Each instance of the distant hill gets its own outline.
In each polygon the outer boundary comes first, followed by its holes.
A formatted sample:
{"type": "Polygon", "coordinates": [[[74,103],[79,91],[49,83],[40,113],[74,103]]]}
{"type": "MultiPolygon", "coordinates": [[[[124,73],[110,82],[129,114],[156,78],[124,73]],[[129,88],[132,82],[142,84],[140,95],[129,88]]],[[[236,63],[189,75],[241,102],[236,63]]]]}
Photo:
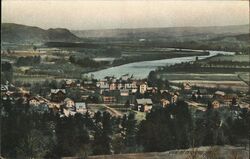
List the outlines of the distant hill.
{"type": "Polygon", "coordinates": [[[17,24],[11,23],[2,23],[1,33],[2,35],[2,42],[17,43],[33,43],[48,42],[52,41],[61,42],[73,42],[80,41],[80,38],[70,32],[69,30],[60,28],[52,29],[45,30],[38,27],[35,27],[17,24]]]}
{"type": "Polygon", "coordinates": [[[241,34],[239,35],[233,35],[223,36],[216,38],[210,40],[213,41],[230,41],[228,40],[235,41],[236,40],[242,42],[248,42],[249,44],[250,41],[249,34],[241,34]]]}
{"type": "Polygon", "coordinates": [[[205,34],[225,34],[229,35],[238,34],[244,34],[248,33],[249,29],[249,25],[236,25],[234,26],[225,26],[193,27],[180,27],[158,28],[149,28],[127,29],[117,29],[95,30],[72,30],[71,32],[78,36],[78,37],[85,38],[92,38],[90,37],[101,38],[109,37],[118,38],[134,38],[134,37],[138,38],[167,37],[172,37],[185,36],[205,34]]]}

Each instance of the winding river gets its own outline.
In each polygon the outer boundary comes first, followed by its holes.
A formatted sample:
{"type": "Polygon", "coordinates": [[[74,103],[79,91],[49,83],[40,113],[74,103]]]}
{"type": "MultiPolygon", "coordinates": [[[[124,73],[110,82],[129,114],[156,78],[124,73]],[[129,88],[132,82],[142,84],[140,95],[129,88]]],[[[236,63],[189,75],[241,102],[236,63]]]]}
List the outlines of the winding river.
{"type": "MultiPolygon", "coordinates": [[[[125,74],[133,75],[135,78],[140,79],[145,78],[148,76],[149,72],[156,69],[157,67],[162,66],[171,65],[183,62],[190,62],[195,60],[196,56],[190,56],[186,57],[183,57],[167,59],[158,60],[148,61],[136,62],[122,65],[105,69],[94,72],[89,73],[88,75],[89,75],[93,74],[96,79],[101,79],[105,77],[106,76],[111,76],[120,77],[125,74]]],[[[206,56],[199,56],[198,55],[199,59],[203,59],[220,54],[232,55],[236,53],[232,52],[218,51],[209,51],[210,54],[206,56]]],[[[194,51],[202,51],[200,50],[191,50],[194,51]]],[[[185,50],[189,50],[191,49],[187,49],[185,50]]],[[[186,49],[181,49],[184,50],[186,49]]]]}

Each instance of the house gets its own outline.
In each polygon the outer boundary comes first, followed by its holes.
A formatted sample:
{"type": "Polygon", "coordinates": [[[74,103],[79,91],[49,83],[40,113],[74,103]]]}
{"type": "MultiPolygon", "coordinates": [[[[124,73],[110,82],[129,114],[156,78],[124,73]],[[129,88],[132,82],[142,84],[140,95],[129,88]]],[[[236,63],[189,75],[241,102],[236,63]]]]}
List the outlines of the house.
{"type": "Polygon", "coordinates": [[[29,99],[28,100],[28,104],[31,106],[38,106],[44,101],[42,101],[37,97],[33,97],[29,99]]]}
{"type": "Polygon", "coordinates": [[[124,86],[125,88],[126,89],[132,89],[132,82],[128,82],[127,83],[126,82],[124,86]]]}
{"type": "Polygon", "coordinates": [[[176,103],[178,99],[178,95],[176,94],[174,94],[171,98],[171,103],[176,103]]]}
{"type": "Polygon", "coordinates": [[[43,114],[44,113],[49,112],[49,107],[47,103],[40,103],[39,105],[31,107],[32,110],[39,113],[43,114]]]}
{"type": "Polygon", "coordinates": [[[165,93],[169,93],[169,91],[167,90],[160,90],[161,95],[162,94],[165,93]]]}
{"type": "Polygon", "coordinates": [[[47,103],[49,108],[55,110],[59,110],[60,108],[60,104],[52,102],[48,102],[50,103],[47,103]]]}
{"type": "Polygon", "coordinates": [[[161,103],[163,107],[166,107],[170,105],[170,101],[165,99],[161,99],[161,103]]]}
{"type": "Polygon", "coordinates": [[[167,90],[160,90],[161,94],[161,98],[166,99],[170,101],[171,101],[172,96],[173,96],[172,92],[170,92],[167,90]]]}
{"type": "Polygon", "coordinates": [[[75,80],[70,79],[66,79],[65,82],[65,86],[68,87],[75,87],[76,85],[76,84],[75,80]]]}
{"type": "Polygon", "coordinates": [[[137,108],[138,111],[145,112],[149,112],[152,108],[153,103],[151,99],[147,98],[144,98],[140,99],[136,99],[136,104],[135,104],[137,108]]]}
{"type": "Polygon", "coordinates": [[[42,113],[49,112],[49,105],[47,100],[39,96],[34,96],[36,97],[32,97],[28,99],[28,103],[32,110],[38,112],[38,113],[42,113]]]}
{"type": "Polygon", "coordinates": [[[136,93],[138,89],[137,84],[136,80],[135,82],[134,80],[131,84],[131,91],[132,93],[136,93]]]}
{"type": "Polygon", "coordinates": [[[225,103],[228,105],[234,104],[234,106],[237,105],[238,95],[236,94],[227,94],[223,96],[224,102],[225,103]]]}
{"type": "Polygon", "coordinates": [[[115,82],[112,82],[109,86],[109,90],[116,90],[117,88],[117,86],[115,82]]]}
{"type": "Polygon", "coordinates": [[[156,93],[157,91],[157,87],[147,87],[147,92],[152,93],[156,93]]]}
{"type": "Polygon", "coordinates": [[[181,90],[181,88],[180,87],[174,86],[173,85],[169,87],[173,90],[181,90]]]}
{"type": "Polygon", "coordinates": [[[82,113],[82,114],[87,112],[87,110],[86,103],[84,102],[76,102],[75,104],[76,112],[81,113],[82,113]]]}
{"type": "Polygon", "coordinates": [[[56,102],[60,102],[64,100],[66,96],[66,90],[64,89],[51,89],[51,95],[50,93],[51,99],[51,101],[56,102]]]}
{"type": "Polygon", "coordinates": [[[117,85],[118,90],[125,88],[124,87],[123,83],[120,81],[117,85]]]}
{"type": "Polygon", "coordinates": [[[216,109],[220,107],[220,102],[218,100],[214,100],[212,103],[212,108],[216,109]]]}
{"type": "Polygon", "coordinates": [[[220,98],[225,96],[225,92],[220,91],[216,91],[214,94],[214,97],[219,97],[220,98]]]}
{"type": "Polygon", "coordinates": [[[191,90],[191,86],[190,83],[186,82],[182,84],[184,85],[183,86],[184,90],[191,90]]]}
{"type": "Polygon", "coordinates": [[[109,85],[107,79],[103,79],[101,80],[98,82],[97,82],[96,86],[100,88],[101,89],[109,89],[109,85]]]}
{"type": "Polygon", "coordinates": [[[120,90],[120,96],[129,96],[129,90],[125,89],[121,89],[123,90],[120,90]]]}
{"type": "Polygon", "coordinates": [[[73,108],[75,106],[75,102],[71,99],[69,98],[65,98],[64,102],[64,106],[67,108],[73,108]]]}
{"type": "MultiPolygon", "coordinates": [[[[98,84],[98,82],[96,83],[91,80],[87,80],[82,82],[83,86],[82,88],[85,87],[83,88],[91,89],[95,89],[98,84]]],[[[100,83],[99,82],[99,84],[100,84],[100,83]]]]}
{"type": "Polygon", "coordinates": [[[103,102],[107,104],[110,103],[115,103],[116,102],[116,98],[113,96],[103,96],[103,102]]]}
{"type": "Polygon", "coordinates": [[[146,82],[142,84],[139,86],[139,91],[142,95],[143,94],[147,91],[147,87],[148,87],[146,82]]]}
{"type": "Polygon", "coordinates": [[[63,115],[60,117],[67,116],[65,117],[73,116],[77,113],[71,110],[67,109],[64,108],[63,111],[63,115]]]}

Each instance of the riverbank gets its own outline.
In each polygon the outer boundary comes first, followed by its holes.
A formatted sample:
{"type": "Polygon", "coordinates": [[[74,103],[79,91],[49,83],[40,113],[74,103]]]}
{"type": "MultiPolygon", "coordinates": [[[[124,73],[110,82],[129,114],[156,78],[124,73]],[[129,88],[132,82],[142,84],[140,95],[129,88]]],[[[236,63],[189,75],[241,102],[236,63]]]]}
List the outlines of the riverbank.
{"type": "MultiPolygon", "coordinates": [[[[209,55],[195,56],[190,56],[171,58],[167,59],[155,60],[146,61],[136,62],[131,63],[117,66],[93,72],[91,72],[87,75],[94,75],[95,78],[99,79],[103,78],[107,76],[114,76],[119,77],[125,74],[129,74],[134,76],[134,77],[139,79],[146,78],[148,75],[150,71],[154,71],[155,70],[160,68],[158,67],[163,67],[176,64],[194,61],[198,59],[203,59],[220,54],[232,55],[234,54],[233,52],[213,51],[209,51],[209,55]]],[[[192,50],[196,52],[202,53],[202,51],[198,50],[192,50]]]]}
{"type": "Polygon", "coordinates": [[[124,56],[118,59],[115,59],[112,64],[112,67],[136,62],[147,61],[157,60],[166,59],[177,58],[184,57],[201,56],[208,56],[209,54],[209,52],[207,51],[187,50],[181,51],[183,50],[170,50],[172,51],[156,52],[149,52],[141,53],[141,52],[137,55],[138,54],[132,55],[124,56]]]}

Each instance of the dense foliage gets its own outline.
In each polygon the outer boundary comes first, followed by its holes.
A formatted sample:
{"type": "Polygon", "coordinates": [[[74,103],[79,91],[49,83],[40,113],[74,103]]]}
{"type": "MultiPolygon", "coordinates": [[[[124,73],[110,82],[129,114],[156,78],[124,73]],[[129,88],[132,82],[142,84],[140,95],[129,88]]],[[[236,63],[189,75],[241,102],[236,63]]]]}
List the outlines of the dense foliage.
{"type": "Polygon", "coordinates": [[[7,81],[11,82],[13,78],[13,68],[11,63],[7,62],[1,62],[1,78],[2,76],[1,80],[1,83],[5,83],[7,81]]]}
{"type": "Polygon", "coordinates": [[[97,68],[102,66],[107,65],[107,62],[103,61],[98,62],[93,60],[94,59],[92,59],[88,57],[82,57],[84,58],[74,56],[70,56],[69,59],[70,62],[84,67],[88,67],[97,68]]]}
{"type": "Polygon", "coordinates": [[[28,56],[24,57],[19,57],[16,62],[16,65],[19,66],[31,66],[40,64],[41,60],[41,57],[39,56],[28,56]]]}
{"type": "Polygon", "coordinates": [[[108,112],[96,112],[93,116],[88,112],[85,114],[77,114],[73,116],[65,117],[60,117],[52,111],[50,112],[39,113],[34,111],[20,99],[14,103],[9,100],[2,100],[1,109],[1,125],[2,153],[3,157],[12,158],[58,158],[64,156],[80,156],[84,158],[89,155],[96,155],[118,153],[126,153],[146,151],[164,151],[174,149],[183,149],[195,146],[208,145],[213,145],[236,144],[242,141],[238,140],[247,139],[248,135],[250,118],[250,112],[245,109],[238,110],[224,109],[209,109],[204,112],[191,112],[186,103],[182,101],[178,101],[176,105],[172,105],[166,108],[158,107],[154,107],[152,111],[148,113],[145,120],[138,124],[135,118],[135,115],[131,113],[122,117],[112,117],[108,112]],[[240,114],[235,116],[236,111],[240,114]]]}

